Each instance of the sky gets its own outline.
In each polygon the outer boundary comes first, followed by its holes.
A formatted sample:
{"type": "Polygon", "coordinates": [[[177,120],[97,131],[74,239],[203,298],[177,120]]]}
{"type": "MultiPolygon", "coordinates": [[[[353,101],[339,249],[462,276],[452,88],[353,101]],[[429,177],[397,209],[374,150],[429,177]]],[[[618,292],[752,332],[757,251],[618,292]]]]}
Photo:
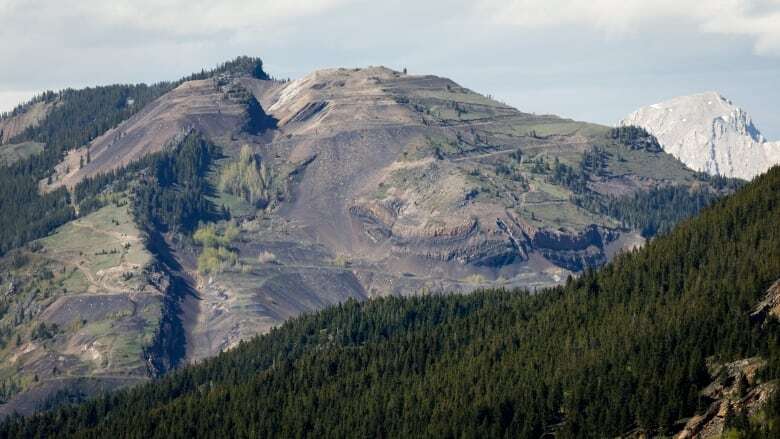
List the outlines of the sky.
{"type": "Polygon", "coordinates": [[[241,55],[260,56],[272,77],[295,79],[319,68],[382,65],[415,74],[432,74],[448,77],[466,87],[528,112],[551,114],[611,125],[637,108],[676,96],[716,90],[750,113],[757,127],[770,139],[780,140],[780,11],[780,0],[382,0],[207,0],[84,0],[78,1],[0,0],[0,111],[5,111],[42,90],[115,83],[170,81],[241,55]]]}

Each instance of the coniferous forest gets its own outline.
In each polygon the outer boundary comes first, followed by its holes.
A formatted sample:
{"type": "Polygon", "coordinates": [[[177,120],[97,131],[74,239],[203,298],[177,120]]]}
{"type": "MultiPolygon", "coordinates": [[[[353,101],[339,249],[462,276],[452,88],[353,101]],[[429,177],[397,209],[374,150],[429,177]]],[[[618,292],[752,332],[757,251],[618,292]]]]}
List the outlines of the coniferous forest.
{"type": "MultiPolygon", "coordinates": [[[[29,241],[43,236],[73,218],[75,213],[68,193],[64,188],[43,194],[39,190],[39,182],[52,174],[55,165],[61,161],[68,150],[84,145],[133,115],[149,103],[187,80],[208,78],[225,72],[244,73],[260,79],[268,79],[260,59],[243,56],[222,64],[211,70],[205,70],[173,82],[162,82],[151,85],[115,85],[94,87],[77,90],[68,89],[57,92],[45,92],[31,101],[56,103],[42,123],[30,127],[12,139],[10,143],[30,141],[39,142],[45,145],[43,152],[8,166],[0,166],[0,254],[29,241]]],[[[145,162],[132,168],[136,171],[149,164],[145,162]]],[[[13,115],[23,111],[21,106],[8,114],[13,115]]]]}
{"type": "MultiPolygon", "coordinates": [[[[760,356],[768,361],[758,377],[763,383],[780,378],[779,324],[773,319],[758,320],[749,316],[780,270],[780,168],[775,168],[639,250],[621,255],[604,267],[568,281],[565,286],[537,292],[494,290],[462,295],[378,299],[363,303],[351,301],[315,314],[298,317],[271,332],[194,367],[185,368],[149,384],[27,418],[12,417],[0,424],[0,437],[289,437],[538,437],[550,432],[559,437],[614,437],[631,431],[666,435],[678,420],[703,412],[709,403],[699,392],[711,381],[706,364],[760,356]]],[[[778,437],[780,424],[780,402],[775,397],[763,412],[768,421],[760,426],[742,425],[742,437],[778,437]]]]}

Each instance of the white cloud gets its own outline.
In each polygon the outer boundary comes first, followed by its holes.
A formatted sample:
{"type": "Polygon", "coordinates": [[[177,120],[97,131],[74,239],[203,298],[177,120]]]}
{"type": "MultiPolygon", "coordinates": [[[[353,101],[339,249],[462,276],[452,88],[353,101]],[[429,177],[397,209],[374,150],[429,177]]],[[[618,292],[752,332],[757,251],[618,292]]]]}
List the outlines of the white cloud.
{"type": "MultiPolygon", "coordinates": [[[[202,68],[206,68],[240,54],[265,55],[264,48],[273,42],[285,40],[298,21],[315,19],[352,0],[110,0],[87,0],[69,1],[47,0],[0,0],[0,59],[4,65],[0,72],[0,90],[7,92],[36,88],[52,88],[120,81],[153,81],[174,78],[202,68]]],[[[301,29],[301,33],[314,32],[310,29],[301,29]]]]}
{"type": "Polygon", "coordinates": [[[737,2],[739,7],[729,10],[725,10],[719,14],[713,15],[701,23],[701,29],[706,32],[749,36],[755,39],[755,49],[758,54],[780,54],[780,0],[770,0],[759,6],[756,2],[737,2]]]}
{"type": "Polygon", "coordinates": [[[323,12],[348,2],[350,0],[239,0],[225,1],[203,0],[114,0],[110,1],[94,0],[82,0],[75,2],[65,2],[45,0],[0,0],[0,29],[18,29],[31,24],[46,25],[50,27],[35,27],[37,37],[68,26],[71,32],[76,33],[95,28],[137,31],[171,35],[179,37],[239,30],[245,28],[273,28],[277,23],[323,12]]]}
{"type": "Polygon", "coordinates": [[[247,0],[225,1],[203,0],[157,0],[111,1],[91,0],[79,3],[80,15],[90,17],[110,23],[142,30],[167,32],[181,35],[218,32],[227,30],[233,31],[245,28],[272,27],[276,22],[319,13],[345,3],[346,0],[247,0]]]}
{"type": "Polygon", "coordinates": [[[269,73],[282,77],[298,77],[316,68],[380,64],[451,77],[479,91],[518,97],[511,103],[530,111],[551,111],[590,120],[613,121],[638,105],[679,94],[698,92],[709,77],[706,87],[726,91],[731,87],[744,87],[728,95],[750,108],[764,108],[763,121],[780,121],[774,102],[780,101],[780,93],[775,84],[780,61],[780,53],[780,0],[294,0],[0,0],[0,111],[10,109],[19,99],[36,91],[122,82],[150,82],[173,79],[243,54],[263,57],[269,73]],[[616,97],[611,104],[591,105],[600,95],[616,97]],[[620,93],[609,95],[619,84],[625,84],[620,93]],[[590,99],[577,95],[584,90],[590,99]]]}
{"type": "Polygon", "coordinates": [[[687,22],[703,32],[731,35],[739,35],[753,38],[755,52],[763,54],[780,54],[780,0],[508,0],[482,0],[477,7],[496,22],[528,29],[539,29],[574,26],[587,26],[611,35],[649,31],[662,32],[668,21],[687,22]]]}

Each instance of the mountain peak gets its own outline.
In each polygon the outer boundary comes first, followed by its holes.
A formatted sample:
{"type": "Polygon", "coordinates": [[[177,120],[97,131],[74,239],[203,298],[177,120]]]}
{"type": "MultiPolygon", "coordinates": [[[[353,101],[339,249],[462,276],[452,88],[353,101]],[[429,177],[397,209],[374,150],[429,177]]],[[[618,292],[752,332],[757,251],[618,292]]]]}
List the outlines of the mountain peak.
{"type": "Polygon", "coordinates": [[[694,170],[730,177],[750,179],[766,170],[772,165],[780,162],[780,144],[767,141],[754,124],[749,114],[717,91],[710,91],[691,95],[676,97],[666,101],[640,108],[619,122],[620,126],[631,125],[640,126],[657,137],[664,150],[673,155],[694,170]]]}

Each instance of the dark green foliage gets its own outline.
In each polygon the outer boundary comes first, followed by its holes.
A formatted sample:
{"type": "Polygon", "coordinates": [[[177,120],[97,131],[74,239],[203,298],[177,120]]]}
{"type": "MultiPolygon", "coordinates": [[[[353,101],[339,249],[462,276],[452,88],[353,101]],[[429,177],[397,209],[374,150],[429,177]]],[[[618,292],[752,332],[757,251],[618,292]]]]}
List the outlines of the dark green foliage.
{"type": "Polygon", "coordinates": [[[667,232],[681,221],[694,215],[702,209],[718,199],[720,195],[706,187],[694,189],[684,186],[655,187],[647,191],[641,191],[629,196],[615,197],[594,196],[590,194],[575,197],[574,201],[581,207],[599,213],[608,215],[621,221],[625,227],[640,230],[642,235],[647,238],[667,232]]]}
{"type": "MultiPolygon", "coordinates": [[[[740,424],[743,425],[741,438],[748,439],[775,439],[780,437],[780,392],[776,392],[769,398],[762,411],[766,421],[759,423],[751,424],[745,426],[745,420],[740,420],[740,424]]],[[[731,421],[732,425],[735,422],[731,421]]]]}
{"type": "MultiPolygon", "coordinates": [[[[606,176],[609,154],[604,148],[594,147],[584,153],[578,169],[559,162],[556,157],[550,178],[551,182],[566,187],[574,193],[573,202],[579,206],[596,213],[610,216],[622,222],[624,227],[640,230],[642,235],[647,238],[667,232],[679,222],[694,215],[726,193],[732,192],[743,184],[741,180],[697,173],[696,179],[703,183],[692,186],[670,186],[656,187],[626,196],[607,196],[593,192],[587,185],[593,177],[606,176]]],[[[635,127],[621,127],[611,130],[611,136],[630,148],[644,148],[651,152],[660,152],[653,145],[657,145],[655,138],[642,129],[635,127]]]]}
{"type": "Polygon", "coordinates": [[[557,437],[613,437],[634,429],[668,434],[676,420],[693,415],[700,406],[698,391],[710,382],[704,362],[709,356],[723,362],[759,354],[769,359],[765,380],[780,370],[776,346],[780,331],[779,323],[750,321],[749,313],[780,274],[780,170],[775,169],[636,252],[622,255],[599,271],[589,271],[561,287],[537,293],[490,291],[464,295],[377,299],[364,303],[351,302],[288,322],[280,328],[195,367],[186,368],[150,384],[30,418],[10,418],[0,425],[0,437],[273,437],[537,437],[554,430],[557,437]]]}
{"type": "Polygon", "coordinates": [[[609,155],[607,151],[597,146],[593,146],[590,150],[584,152],[583,157],[580,163],[580,169],[583,174],[587,175],[602,176],[606,175],[609,155]]]}
{"type": "Polygon", "coordinates": [[[40,322],[35,328],[32,332],[31,336],[33,340],[44,340],[49,339],[55,336],[59,330],[58,326],[55,324],[48,325],[44,322],[40,322]]]}
{"type": "MultiPolygon", "coordinates": [[[[608,215],[621,221],[624,227],[640,230],[643,237],[647,238],[666,233],[681,221],[696,215],[702,209],[710,205],[726,193],[731,193],[744,184],[742,180],[704,174],[698,174],[696,178],[704,184],[692,186],[670,186],[656,187],[627,196],[617,197],[608,197],[597,195],[585,190],[581,191],[572,190],[579,195],[575,196],[574,202],[581,207],[597,213],[608,215]]],[[[580,177],[580,182],[587,177],[580,177]]]]}
{"type": "Polygon", "coordinates": [[[21,161],[7,167],[0,167],[0,254],[26,242],[44,236],[57,227],[72,219],[74,215],[67,190],[62,188],[47,194],[40,194],[38,181],[51,175],[55,165],[61,161],[65,151],[85,144],[114,126],[134,113],[144,105],[169,89],[172,84],[163,83],[152,86],[140,85],[117,85],[76,90],[68,89],[58,93],[46,92],[36,100],[59,102],[40,124],[26,130],[11,141],[16,142],[29,140],[43,142],[46,146],[43,153],[21,161]],[[133,105],[128,105],[128,99],[134,99],[133,105]]]}
{"type": "MultiPolygon", "coordinates": [[[[147,104],[186,80],[208,78],[221,73],[246,74],[262,79],[268,79],[268,75],[262,70],[262,62],[259,58],[239,57],[212,70],[193,75],[175,82],[163,82],[152,85],[115,85],[92,87],[79,90],[68,89],[58,92],[47,91],[34,98],[31,102],[57,102],[57,104],[39,124],[26,130],[12,139],[11,142],[34,141],[45,143],[44,152],[8,166],[0,166],[0,254],[31,240],[42,237],[74,217],[68,193],[64,188],[45,194],[39,194],[38,182],[51,176],[55,165],[61,162],[64,153],[70,149],[82,146],[133,115],[147,104]]],[[[255,109],[251,115],[248,129],[257,130],[274,123],[273,119],[255,109]]],[[[187,207],[186,216],[206,207],[203,200],[197,201],[199,194],[195,194],[186,203],[178,196],[177,208],[187,207]]],[[[97,199],[84,197],[85,186],[76,191],[76,198],[81,203],[85,213],[99,206],[97,199]]],[[[2,117],[18,114],[26,110],[23,104],[2,117]]],[[[106,176],[104,180],[96,179],[88,185],[104,185],[106,179],[113,181],[111,176],[106,176]]],[[[163,196],[172,197],[170,190],[163,196]]]]}
{"type": "Polygon", "coordinates": [[[213,191],[208,182],[206,176],[214,159],[220,155],[219,148],[195,133],[191,133],[182,140],[173,151],[155,157],[152,161],[149,174],[135,189],[133,195],[133,210],[137,223],[144,228],[189,234],[196,228],[199,222],[222,218],[222,214],[217,211],[207,197],[213,191]]]}
{"type": "Polygon", "coordinates": [[[149,103],[171,89],[175,83],[164,82],[149,86],[145,84],[135,85],[115,85],[92,87],[78,90],[68,89],[47,95],[49,100],[59,102],[42,122],[29,128],[14,138],[11,142],[34,141],[45,143],[46,147],[44,154],[50,160],[61,161],[61,152],[84,145],[132,115],[149,103]]]}
{"type": "Polygon", "coordinates": [[[656,138],[641,127],[633,126],[620,126],[622,127],[613,128],[610,132],[610,137],[615,140],[632,149],[643,149],[649,152],[657,153],[662,151],[662,149],[656,138]]]}
{"type": "Polygon", "coordinates": [[[192,74],[181,81],[205,79],[223,74],[244,75],[248,75],[258,79],[266,80],[270,79],[269,75],[263,70],[263,63],[260,58],[244,56],[240,56],[232,60],[224,63],[211,70],[204,70],[199,73],[192,74]]]}
{"type": "Polygon", "coordinates": [[[223,213],[217,211],[207,197],[212,191],[206,177],[214,159],[220,156],[220,149],[197,133],[190,133],[172,148],[166,151],[149,155],[120,169],[85,179],[75,187],[74,192],[82,214],[100,207],[102,203],[97,196],[109,188],[113,191],[127,190],[130,180],[141,178],[139,184],[133,187],[133,212],[138,224],[149,230],[191,233],[199,222],[224,218],[223,213]]]}
{"type": "Polygon", "coordinates": [[[564,186],[576,194],[584,193],[588,191],[587,185],[589,178],[587,173],[583,171],[582,167],[578,170],[576,170],[572,167],[562,163],[561,164],[556,157],[550,178],[550,181],[558,185],[564,186]]]}
{"type": "Polygon", "coordinates": [[[122,192],[128,188],[128,184],[134,179],[138,177],[140,173],[148,169],[152,169],[153,165],[166,153],[153,153],[145,156],[141,159],[134,162],[125,167],[91,177],[86,177],[74,187],[73,193],[75,200],[79,207],[80,214],[83,215],[96,210],[103,206],[104,202],[98,197],[101,193],[109,191],[114,192],[122,192]]]}
{"type": "Polygon", "coordinates": [[[28,166],[31,161],[27,160],[9,168],[0,168],[0,255],[29,241],[44,236],[58,226],[74,218],[74,212],[70,205],[70,196],[64,188],[43,195],[38,192],[38,181],[32,169],[28,166]]]}
{"type": "Polygon", "coordinates": [[[177,144],[165,151],[149,155],[122,168],[82,180],[73,190],[82,215],[100,207],[103,203],[98,196],[108,190],[115,192],[127,190],[132,180],[139,179],[139,183],[133,187],[133,212],[137,223],[148,230],[191,233],[200,222],[225,218],[224,212],[218,212],[207,197],[213,191],[206,177],[214,160],[221,156],[220,149],[197,133],[191,132],[177,144]]]}
{"type": "Polygon", "coordinates": [[[56,93],[52,91],[46,91],[42,93],[37,95],[36,95],[28,101],[26,103],[18,105],[10,111],[0,113],[0,120],[20,115],[25,113],[28,109],[28,105],[43,102],[50,102],[56,97],[56,93]]]}

